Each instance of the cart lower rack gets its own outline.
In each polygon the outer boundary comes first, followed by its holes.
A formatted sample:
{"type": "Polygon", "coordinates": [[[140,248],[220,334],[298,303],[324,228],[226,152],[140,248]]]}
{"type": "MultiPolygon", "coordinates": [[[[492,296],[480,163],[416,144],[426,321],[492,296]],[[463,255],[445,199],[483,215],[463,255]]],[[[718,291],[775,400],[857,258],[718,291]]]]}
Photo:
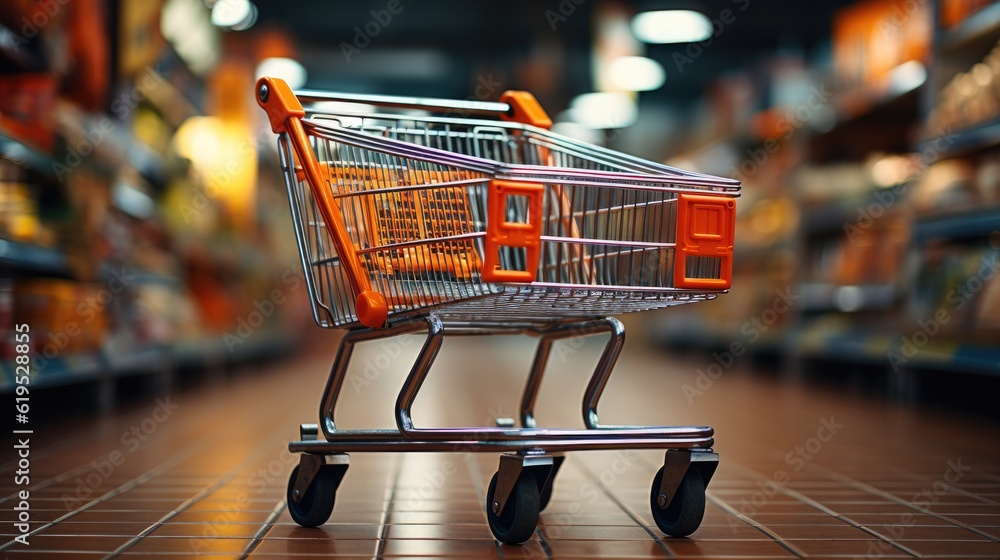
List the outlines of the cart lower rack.
{"type": "Polygon", "coordinates": [[[494,537],[506,544],[528,540],[549,500],[565,451],[637,448],[665,449],[664,463],[651,485],[650,508],[658,527],[667,535],[684,536],[696,531],[704,514],[705,490],[718,465],[710,426],[641,427],[601,425],[597,406],[624,343],[624,326],[610,315],[712,299],[730,288],[737,182],[653,163],[550,133],[551,122],[529,93],[508,92],[496,103],[292,91],[279,79],[261,78],[255,94],[279,139],[279,153],[314,317],[320,326],[349,329],[341,341],[321,402],[318,424],[301,424],[300,439],[288,447],[302,456],[288,483],[287,505],[296,523],[311,527],[325,523],[332,513],[336,492],[349,466],[349,453],[380,451],[470,451],[503,453],[486,495],[486,515],[494,537]],[[417,428],[409,411],[440,349],[444,335],[529,334],[539,341],[521,397],[519,419],[499,419],[495,427],[417,428]],[[427,333],[425,341],[396,399],[396,429],[338,429],[334,414],[355,343],[414,333],[427,333]],[[603,334],[610,336],[583,396],[581,430],[537,427],[533,407],[554,341],[603,334]]]}

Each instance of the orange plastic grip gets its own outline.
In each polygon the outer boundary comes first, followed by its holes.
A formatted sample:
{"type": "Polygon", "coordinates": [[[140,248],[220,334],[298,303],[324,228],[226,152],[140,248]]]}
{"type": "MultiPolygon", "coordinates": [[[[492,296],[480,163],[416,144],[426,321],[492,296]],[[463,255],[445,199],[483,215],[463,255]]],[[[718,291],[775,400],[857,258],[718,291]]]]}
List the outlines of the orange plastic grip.
{"type": "Polygon", "coordinates": [[[674,287],[685,289],[729,289],[732,281],[732,258],[735,229],[735,202],[732,198],[713,196],[686,194],[679,194],[677,204],[676,257],[674,265],[674,287]],[[688,274],[689,258],[718,258],[719,278],[708,278],[688,274]]]}
{"type": "Polygon", "coordinates": [[[544,190],[543,184],[494,179],[490,183],[487,200],[487,218],[483,278],[487,282],[508,282],[529,283],[535,281],[540,254],[542,223],[542,198],[544,190]],[[526,265],[525,270],[510,270],[501,268],[499,252],[502,247],[525,248],[526,265]],[[526,197],[528,210],[525,222],[507,222],[507,198],[510,196],[526,197]]]}
{"type": "Polygon", "coordinates": [[[257,82],[256,95],[258,103],[267,113],[272,129],[275,133],[287,133],[299,164],[312,192],[337,252],[355,297],[356,312],[359,320],[364,326],[376,328],[385,326],[388,313],[388,305],[383,295],[373,290],[367,273],[362,266],[344,224],[343,216],[315,157],[301,121],[305,113],[299,101],[284,81],[276,78],[263,77],[257,82]]]}
{"type": "Polygon", "coordinates": [[[550,129],[552,125],[552,120],[531,93],[524,91],[512,91],[505,91],[501,96],[500,101],[509,104],[511,109],[510,114],[500,116],[502,120],[527,124],[546,129],[550,129]]]}

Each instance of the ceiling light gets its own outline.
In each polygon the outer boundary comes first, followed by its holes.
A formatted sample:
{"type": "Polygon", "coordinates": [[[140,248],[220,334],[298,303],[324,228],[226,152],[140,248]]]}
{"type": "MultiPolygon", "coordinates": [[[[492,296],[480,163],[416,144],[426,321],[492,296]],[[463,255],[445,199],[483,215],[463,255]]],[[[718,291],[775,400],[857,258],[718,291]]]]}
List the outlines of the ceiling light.
{"type": "Polygon", "coordinates": [[[638,112],[635,101],[627,94],[612,92],[600,92],[598,93],[589,93],[578,96],[571,102],[571,111],[572,119],[578,123],[593,129],[623,128],[633,124],[637,121],[638,112]]]}
{"type": "Polygon", "coordinates": [[[620,89],[628,91],[651,91],[659,88],[665,83],[666,75],[661,64],[650,58],[638,56],[624,56],[613,60],[609,66],[609,76],[613,84],[620,89]]]}
{"type": "Polygon", "coordinates": [[[300,88],[306,83],[307,75],[305,67],[297,61],[291,58],[275,57],[265,59],[259,64],[256,70],[256,79],[265,76],[279,78],[285,81],[290,88],[295,89],[300,88]]]}
{"type": "Polygon", "coordinates": [[[632,31],[636,38],[643,42],[657,44],[699,42],[707,39],[713,35],[712,24],[706,16],[696,11],[684,10],[664,10],[639,13],[632,20],[632,31]]]}
{"type": "Polygon", "coordinates": [[[257,15],[257,7],[248,0],[219,0],[212,6],[211,15],[211,23],[217,27],[238,30],[244,30],[249,28],[256,21],[257,15]]]}

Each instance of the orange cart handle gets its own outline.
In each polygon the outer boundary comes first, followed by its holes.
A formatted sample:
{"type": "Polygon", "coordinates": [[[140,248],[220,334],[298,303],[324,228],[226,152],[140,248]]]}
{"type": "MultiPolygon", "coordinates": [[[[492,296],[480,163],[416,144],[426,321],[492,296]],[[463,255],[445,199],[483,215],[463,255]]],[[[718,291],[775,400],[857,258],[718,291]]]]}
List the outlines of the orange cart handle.
{"type": "Polygon", "coordinates": [[[257,103],[266,111],[273,132],[278,134],[285,133],[291,141],[295,155],[309,185],[331,237],[355,297],[356,313],[361,324],[368,327],[377,328],[385,326],[388,314],[388,306],[383,295],[372,289],[370,279],[363,267],[347,232],[340,209],[319,170],[319,166],[304,130],[301,119],[306,115],[302,105],[285,82],[278,78],[262,77],[257,81],[256,92],[257,103]]]}

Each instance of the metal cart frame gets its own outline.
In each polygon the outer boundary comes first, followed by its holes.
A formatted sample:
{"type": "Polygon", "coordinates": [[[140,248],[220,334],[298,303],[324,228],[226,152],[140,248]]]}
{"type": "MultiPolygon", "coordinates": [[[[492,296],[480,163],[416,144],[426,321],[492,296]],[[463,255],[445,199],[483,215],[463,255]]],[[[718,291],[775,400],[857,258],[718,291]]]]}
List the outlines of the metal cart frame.
{"type": "MultiPolygon", "coordinates": [[[[407,165],[392,163],[399,174],[425,161],[463,169],[492,171],[481,159],[467,154],[480,144],[454,152],[412,143],[461,137],[451,126],[473,126],[472,139],[494,128],[467,117],[473,114],[499,115],[513,135],[530,133],[539,144],[511,156],[529,160],[541,153],[551,162],[575,164],[576,169],[538,167],[547,161],[528,161],[518,168],[502,161],[491,179],[434,171],[434,184],[393,186],[376,191],[382,195],[428,188],[472,192],[480,182],[504,194],[521,195],[517,181],[495,182],[512,177],[518,180],[622,188],[618,181],[636,182],[657,193],[657,181],[683,184],[657,204],[700,204],[721,234],[691,249],[691,255],[732,255],[732,198],[738,195],[738,182],[680,170],[570,140],[545,131],[551,122],[529,93],[510,92],[498,103],[305,92],[292,93],[280,79],[261,78],[255,94],[279,137],[279,157],[286,180],[300,253],[317,323],[326,327],[346,327],[321,400],[318,424],[301,424],[300,438],[288,447],[302,458],[289,480],[287,501],[293,519],[302,526],[318,526],[330,518],[337,489],[350,465],[348,453],[384,451],[443,452],[464,451],[504,453],[487,493],[486,515],[495,537],[503,543],[521,543],[533,534],[539,513],[547,504],[565,451],[634,448],[665,450],[664,465],[653,480],[650,502],[655,523],[668,535],[685,536],[698,528],[704,512],[706,487],[716,470],[719,456],[712,450],[714,429],[706,426],[641,427],[601,425],[596,409],[625,341],[623,323],[600,312],[604,309],[623,312],[709,299],[729,289],[728,261],[721,257],[706,267],[689,265],[683,274],[662,274],[678,262],[661,263],[655,286],[631,286],[599,285],[591,268],[601,255],[583,252],[564,258],[586,272],[576,277],[596,283],[579,296],[580,284],[536,281],[538,265],[531,266],[532,241],[507,241],[527,250],[528,256],[505,257],[501,247],[500,262],[479,272],[488,290],[470,289],[447,301],[386,298],[371,281],[387,274],[374,266],[392,267],[386,259],[361,261],[379,249],[358,241],[365,223],[339,214],[350,193],[337,192],[339,165],[321,146],[323,141],[410,157],[407,165]],[[540,339],[520,398],[519,428],[514,419],[498,419],[495,427],[417,428],[410,411],[446,336],[461,336],[523,333],[540,339]],[[396,429],[340,429],[335,422],[335,410],[356,343],[426,332],[427,336],[398,395],[395,408],[396,429]],[[602,334],[610,335],[582,398],[583,429],[538,428],[533,409],[554,341],[602,334]],[[317,110],[315,119],[307,120],[300,101],[374,104],[381,107],[451,112],[462,116],[426,117],[427,129],[400,126],[368,130],[347,113],[317,110]],[[585,304],[567,306],[565,315],[543,319],[531,313],[532,306],[551,305],[550,294],[585,304]],[[334,257],[316,258],[315,244],[325,242],[305,228],[321,224],[332,238],[334,257]],[[484,321],[476,306],[505,297],[506,314],[484,321]],[[343,276],[319,275],[316,270],[335,265],[343,276]],[[333,299],[345,294],[357,296],[354,302],[333,299]]],[[[489,238],[498,235],[491,224],[509,219],[488,208],[487,231],[384,244],[397,253],[427,244],[468,243],[485,256],[490,253],[489,238]]],[[[613,239],[600,243],[626,246],[640,254],[668,249],[679,254],[683,249],[680,232],[674,243],[613,239]]],[[[452,276],[466,276],[465,263],[455,269],[454,252],[435,254],[438,264],[410,260],[436,278],[448,266],[452,276]]],[[[382,171],[368,156],[352,153],[362,170],[352,170],[352,181],[365,189],[382,171]]],[[[676,210],[677,223],[662,226],[687,231],[696,220],[676,210]]],[[[567,213],[571,217],[627,209],[627,200],[616,206],[567,213]]],[[[581,236],[535,235],[552,244],[581,242],[581,236]]],[[[525,223],[536,217],[542,205],[529,203],[519,210],[525,223]]],[[[631,204],[637,209],[648,203],[635,197],[631,204]]],[[[394,117],[379,114],[379,123],[394,117]]],[[[371,190],[353,196],[371,196],[371,190]]]]}

